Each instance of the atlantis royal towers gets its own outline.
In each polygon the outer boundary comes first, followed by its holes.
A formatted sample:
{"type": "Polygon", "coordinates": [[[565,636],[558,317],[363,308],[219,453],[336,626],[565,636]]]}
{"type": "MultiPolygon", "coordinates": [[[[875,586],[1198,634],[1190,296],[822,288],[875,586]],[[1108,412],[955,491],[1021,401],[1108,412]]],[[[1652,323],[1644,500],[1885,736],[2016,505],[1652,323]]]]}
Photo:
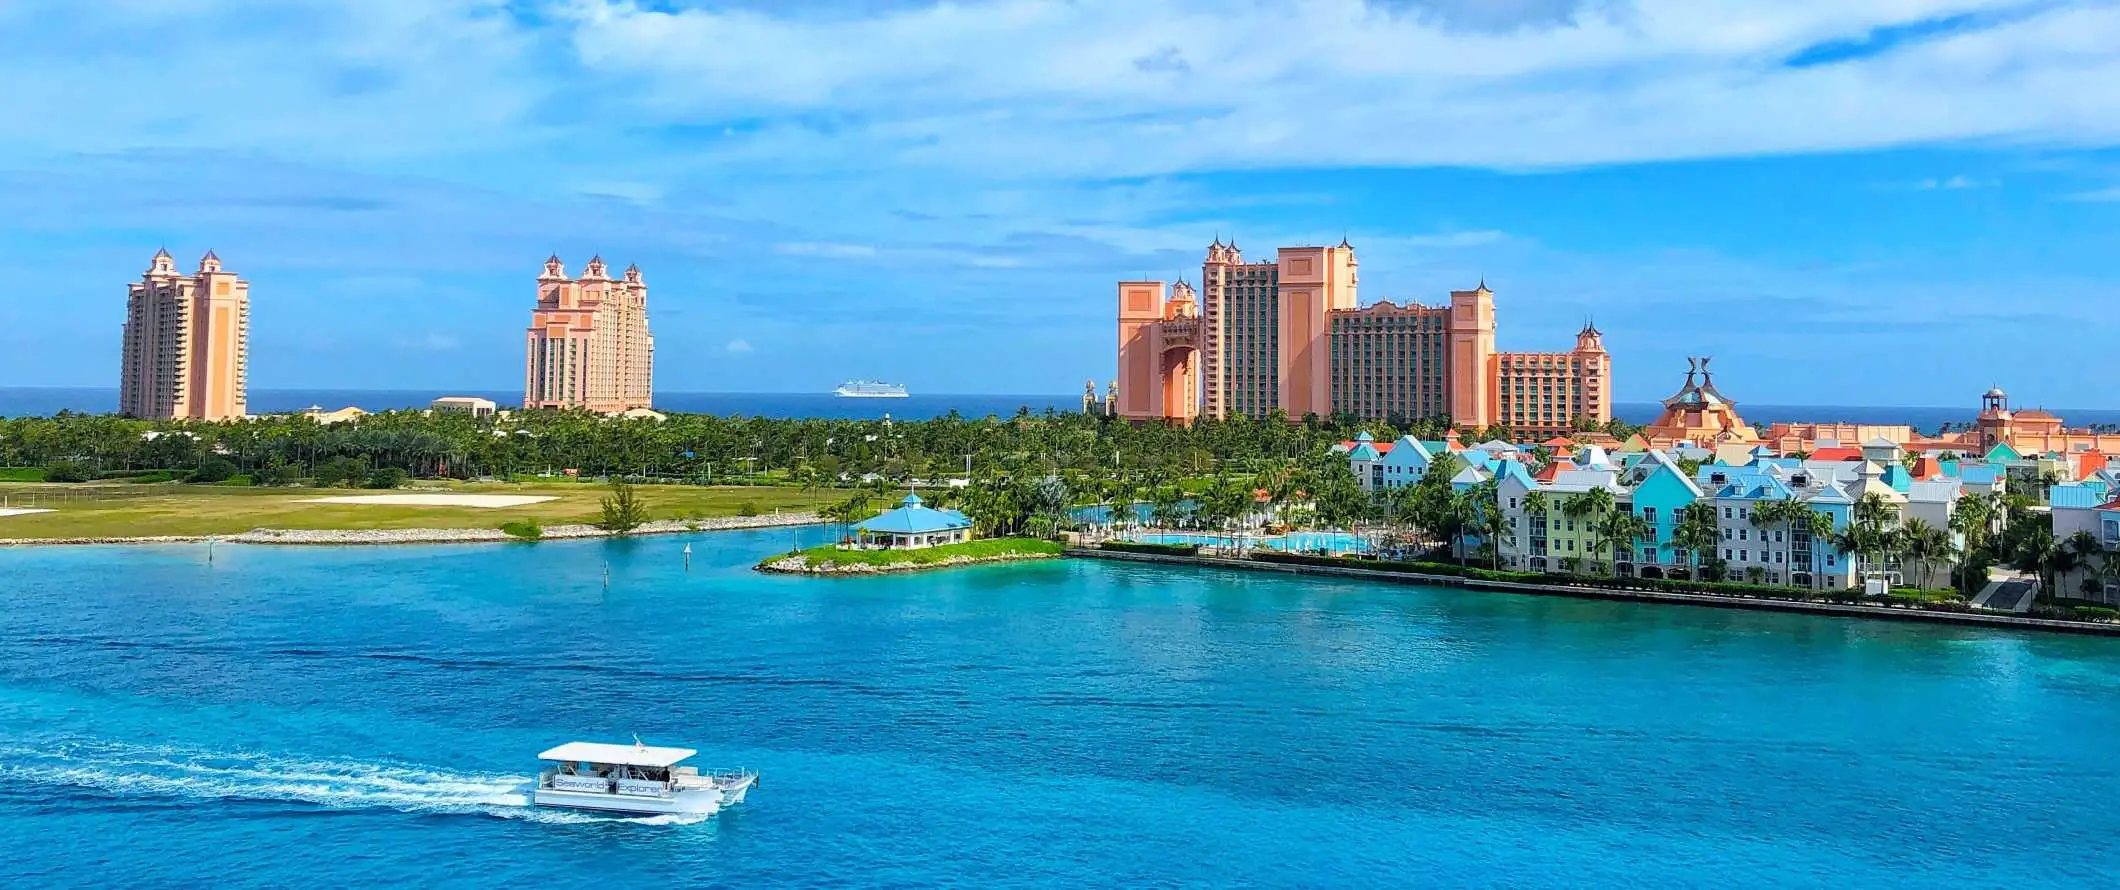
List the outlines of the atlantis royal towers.
{"type": "Polygon", "coordinates": [[[223,269],[217,255],[208,250],[194,274],[179,273],[169,252],[158,250],[142,280],[129,285],[127,315],[123,330],[119,411],[128,416],[159,419],[177,418],[215,420],[243,417],[247,409],[247,345],[249,321],[248,282],[223,269]]]}
{"type": "Polygon", "coordinates": [[[1597,328],[1585,325],[1570,352],[1498,352],[1493,293],[1482,284],[1471,291],[1453,291],[1447,306],[1357,304],[1358,265],[1352,245],[1281,248],[1275,260],[1246,263],[1237,245],[1217,241],[1208,248],[1199,290],[1183,280],[1167,290],[1160,281],[1119,282],[1119,416],[1188,422],[1199,417],[1264,416],[1278,409],[1294,420],[1310,414],[1412,419],[1447,416],[1461,427],[1504,425],[1522,435],[1563,434],[1581,421],[1602,425],[1611,419],[1611,363],[1597,328]]]}
{"type": "Polygon", "coordinates": [[[646,312],[647,287],[637,266],[628,266],[620,280],[611,278],[601,257],[591,258],[579,279],[569,280],[559,257],[549,257],[538,281],[538,301],[527,336],[525,408],[578,408],[607,413],[651,407],[653,348],[646,312]]]}

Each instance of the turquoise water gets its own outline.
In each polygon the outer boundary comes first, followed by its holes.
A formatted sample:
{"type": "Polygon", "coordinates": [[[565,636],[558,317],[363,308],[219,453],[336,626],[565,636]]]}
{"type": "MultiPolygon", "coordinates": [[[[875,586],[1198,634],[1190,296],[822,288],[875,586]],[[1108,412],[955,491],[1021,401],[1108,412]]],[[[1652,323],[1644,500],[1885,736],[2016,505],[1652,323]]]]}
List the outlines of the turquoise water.
{"type": "Polygon", "coordinates": [[[2120,645],[2113,641],[1071,561],[844,581],[756,577],[745,566],[816,531],[474,547],[290,549],[220,546],[210,567],[200,547],[0,550],[0,808],[0,886],[774,886],[2103,887],[2120,867],[2115,738],[2120,738],[2120,645]],[[526,810],[515,790],[549,743],[633,735],[702,749],[701,764],[760,768],[765,782],[742,808],[693,825],[526,810]]]}

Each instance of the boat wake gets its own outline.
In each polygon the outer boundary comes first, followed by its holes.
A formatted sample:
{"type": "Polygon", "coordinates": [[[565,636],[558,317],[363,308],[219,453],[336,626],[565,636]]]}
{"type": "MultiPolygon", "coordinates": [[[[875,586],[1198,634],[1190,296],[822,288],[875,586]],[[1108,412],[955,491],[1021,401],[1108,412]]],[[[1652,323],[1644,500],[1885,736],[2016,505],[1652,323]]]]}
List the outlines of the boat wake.
{"type": "Polygon", "coordinates": [[[694,814],[628,817],[539,808],[529,804],[530,777],[448,772],[423,765],[300,758],[260,752],[225,752],[113,743],[74,743],[45,748],[0,748],[0,783],[19,787],[25,784],[62,785],[123,797],[143,796],[234,801],[287,801],[340,810],[391,809],[410,813],[479,815],[551,823],[621,822],[648,825],[683,825],[705,821],[709,816],[694,814]]]}

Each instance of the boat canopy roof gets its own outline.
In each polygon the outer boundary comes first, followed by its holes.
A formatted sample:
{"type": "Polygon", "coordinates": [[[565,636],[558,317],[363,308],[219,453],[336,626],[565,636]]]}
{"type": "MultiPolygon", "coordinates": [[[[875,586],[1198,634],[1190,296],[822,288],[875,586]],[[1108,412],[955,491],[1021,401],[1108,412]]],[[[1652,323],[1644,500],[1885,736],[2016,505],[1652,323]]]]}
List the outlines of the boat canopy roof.
{"type": "Polygon", "coordinates": [[[577,761],[601,764],[665,768],[691,757],[698,752],[692,749],[584,742],[570,742],[545,751],[538,756],[541,761],[577,761]]]}

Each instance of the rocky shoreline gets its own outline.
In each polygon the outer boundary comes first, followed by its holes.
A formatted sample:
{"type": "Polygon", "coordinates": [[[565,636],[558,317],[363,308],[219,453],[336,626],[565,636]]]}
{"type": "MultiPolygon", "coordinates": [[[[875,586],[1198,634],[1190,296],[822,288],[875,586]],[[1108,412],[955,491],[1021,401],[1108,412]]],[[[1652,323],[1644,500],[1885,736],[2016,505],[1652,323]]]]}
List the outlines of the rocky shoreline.
{"type": "Polygon", "coordinates": [[[934,562],[912,562],[883,565],[860,563],[811,566],[805,557],[790,555],[760,563],[755,569],[768,573],[822,576],[874,575],[949,568],[975,564],[1059,558],[1059,553],[1012,553],[977,557],[957,556],[934,562]]]}
{"type": "MultiPolygon", "coordinates": [[[[364,545],[532,542],[539,540],[610,537],[614,534],[591,525],[559,525],[544,528],[541,538],[518,538],[496,528],[307,530],[257,529],[232,535],[59,538],[41,539],[0,539],[0,546],[205,543],[210,540],[222,543],[335,546],[340,545],[364,545]]],[[[694,520],[662,520],[646,523],[627,534],[632,536],[811,525],[825,521],[815,513],[804,512],[742,517],[723,517],[694,520]]]]}

